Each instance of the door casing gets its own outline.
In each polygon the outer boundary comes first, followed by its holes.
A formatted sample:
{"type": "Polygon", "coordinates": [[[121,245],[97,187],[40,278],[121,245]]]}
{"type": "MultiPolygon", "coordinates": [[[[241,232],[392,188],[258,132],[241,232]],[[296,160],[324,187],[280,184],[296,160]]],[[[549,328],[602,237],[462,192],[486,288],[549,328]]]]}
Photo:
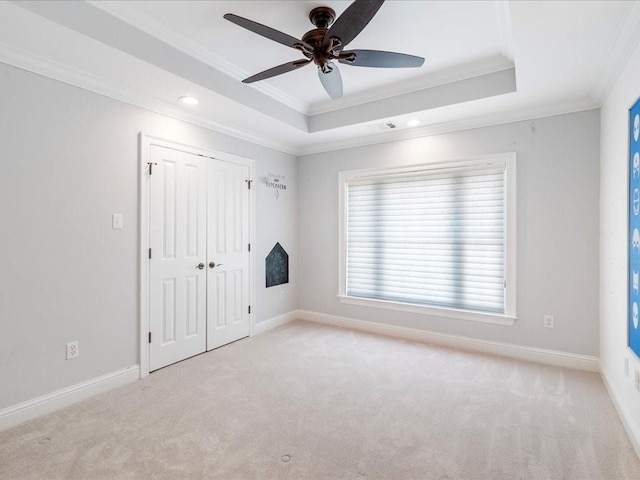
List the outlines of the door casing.
{"type": "MultiPolygon", "coordinates": [[[[139,353],[140,379],[149,375],[149,345],[148,341],[149,323],[149,240],[149,164],[150,160],[149,149],[153,145],[220,160],[247,166],[249,170],[251,185],[255,185],[255,161],[250,159],[227,153],[200,147],[187,145],[161,138],[148,135],[140,131],[138,142],[139,171],[139,207],[138,211],[139,221],[139,290],[138,294],[139,302],[139,353]]],[[[250,316],[250,336],[254,336],[255,313],[255,188],[251,188],[249,192],[249,214],[250,242],[252,246],[249,261],[250,289],[249,296],[252,307],[250,316]]]]}

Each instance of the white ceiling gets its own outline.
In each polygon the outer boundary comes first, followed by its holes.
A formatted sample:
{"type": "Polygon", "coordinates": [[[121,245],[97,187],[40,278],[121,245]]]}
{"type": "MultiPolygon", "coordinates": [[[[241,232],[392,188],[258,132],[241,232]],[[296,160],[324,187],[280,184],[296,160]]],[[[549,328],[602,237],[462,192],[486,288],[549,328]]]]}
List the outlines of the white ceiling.
{"type": "Polygon", "coordinates": [[[640,7],[638,2],[594,1],[446,1],[388,0],[361,34],[348,47],[394,51],[426,57],[425,66],[415,69],[374,69],[340,65],[345,91],[343,99],[330,100],[319,83],[314,65],[250,85],[240,83],[242,79],[263,70],[302,57],[299,52],[252,33],[221,18],[229,12],[257,21],[298,38],[313,27],[307,13],[318,5],[330,6],[339,15],[352,3],[348,1],[184,1],[0,2],[0,61],[46,75],[159,112],[293,154],[301,154],[555,114],[596,108],[621,69],[629,52],[640,39],[640,7]],[[184,107],[177,98],[187,94],[196,96],[202,101],[196,107],[184,107]],[[408,129],[406,119],[419,118],[423,126],[408,129]],[[392,120],[398,128],[385,131],[381,126],[392,120]]]}

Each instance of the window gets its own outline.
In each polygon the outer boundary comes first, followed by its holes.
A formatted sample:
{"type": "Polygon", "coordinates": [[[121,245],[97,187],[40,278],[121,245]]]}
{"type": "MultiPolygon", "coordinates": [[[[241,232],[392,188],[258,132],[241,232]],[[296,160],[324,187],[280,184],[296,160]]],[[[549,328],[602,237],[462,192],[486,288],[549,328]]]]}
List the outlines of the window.
{"type": "Polygon", "coordinates": [[[467,161],[424,165],[401,169],[346,172],[340,174],[342,217],[341,234],[340,299],[344,302],[510,325],[515,321],[515,154],[504,154],[467,161]]]}

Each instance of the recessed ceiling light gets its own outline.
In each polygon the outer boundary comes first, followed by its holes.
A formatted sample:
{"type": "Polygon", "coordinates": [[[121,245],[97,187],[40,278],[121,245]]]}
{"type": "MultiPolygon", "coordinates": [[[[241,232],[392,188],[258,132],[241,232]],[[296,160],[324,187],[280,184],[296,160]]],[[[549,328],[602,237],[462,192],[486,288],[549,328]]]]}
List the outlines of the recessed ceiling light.
{"type": "Polygon", "coordinates": [[[199,101],[197,98],[190,96],[181,96],[180,99],[180,101],[186,104],[191,105],[195,105],[199,103],[199,101]]]}
{"type": "Polygon", "coordinates": [[[407,126],[412,127],[414,127],[418,126],[422,124],[422,121],[418,119],[412,119],[408,121],[407,122],[407,126]]]}

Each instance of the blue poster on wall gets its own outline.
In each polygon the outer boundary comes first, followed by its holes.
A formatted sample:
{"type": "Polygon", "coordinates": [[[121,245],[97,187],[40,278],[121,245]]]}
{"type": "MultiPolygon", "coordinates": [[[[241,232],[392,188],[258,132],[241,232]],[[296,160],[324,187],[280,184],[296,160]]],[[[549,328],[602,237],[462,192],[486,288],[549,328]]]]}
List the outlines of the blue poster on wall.
{"type": "Polygon", "coordinates": [[[628,259],[628,342],[629,346],[640,358],[640,332],[639,317],[640,295],[639,287],[640,265],[640,99],[630,108],[629,125],[629,204],[628,259]]]}

